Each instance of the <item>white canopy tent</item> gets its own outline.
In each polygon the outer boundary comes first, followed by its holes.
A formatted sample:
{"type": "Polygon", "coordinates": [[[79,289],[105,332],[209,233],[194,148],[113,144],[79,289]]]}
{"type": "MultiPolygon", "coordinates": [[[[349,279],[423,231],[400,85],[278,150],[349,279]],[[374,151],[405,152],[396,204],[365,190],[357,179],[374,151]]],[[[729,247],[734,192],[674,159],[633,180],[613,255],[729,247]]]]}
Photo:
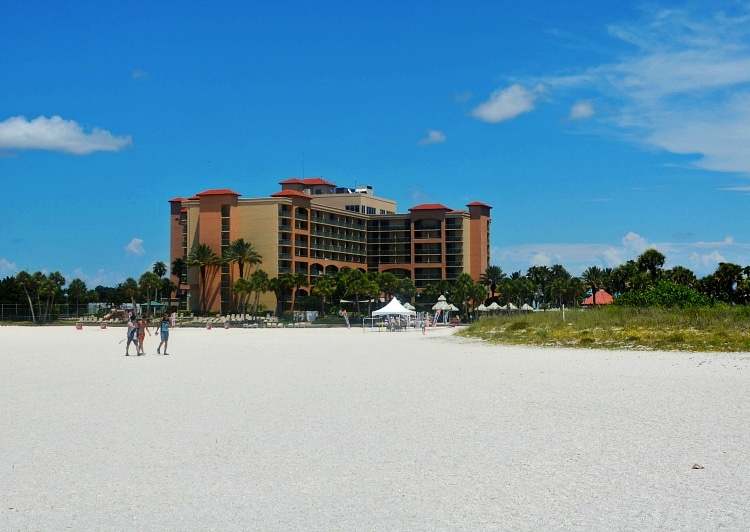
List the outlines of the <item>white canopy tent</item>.
{"type": "Polygon", "coordinates": [[[390,327],[398,329],[408,326],[408,319],[404,322],[401,321],[401,317],[417,316],[415,310],[410,310],[406,308],[394,297],[387,305],[382,308],[372,312],[372,318],[381,317],[385,316],[388,322],[390,327]],[[391,320],[389,316],[398,316],[398,319],[391,320]]]}
{"type": "Polygon", "coordinates": [[[372,312],[372,317],[381,316],[393,315],[406,316],[415,316],[416,314],[415,310],[410,310],[406,308],[394,297],[386,306],[382,308],[372,312]]]}

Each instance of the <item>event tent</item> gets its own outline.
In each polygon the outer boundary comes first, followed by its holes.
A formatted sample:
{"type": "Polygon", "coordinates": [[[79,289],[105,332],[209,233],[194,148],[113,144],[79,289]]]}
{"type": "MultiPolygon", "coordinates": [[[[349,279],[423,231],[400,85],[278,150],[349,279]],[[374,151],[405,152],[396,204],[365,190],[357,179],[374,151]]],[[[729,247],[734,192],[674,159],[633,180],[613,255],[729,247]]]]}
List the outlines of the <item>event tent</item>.
{"type": "Polygon", "coordinates": [[[408,316],[412,316],[417,315],[415,311],[407,309],[394,297],[387,305],[382,308],[372,312],[372,317],[379,316],[395,315],[408,316]]]}

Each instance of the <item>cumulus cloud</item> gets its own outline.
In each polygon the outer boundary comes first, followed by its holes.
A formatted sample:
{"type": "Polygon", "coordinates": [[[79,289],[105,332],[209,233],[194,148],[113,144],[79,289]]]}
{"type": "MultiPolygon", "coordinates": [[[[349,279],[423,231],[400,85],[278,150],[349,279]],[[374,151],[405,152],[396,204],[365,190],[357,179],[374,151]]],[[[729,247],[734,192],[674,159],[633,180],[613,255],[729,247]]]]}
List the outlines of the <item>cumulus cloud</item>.
{"type": "Polygon", "coordinates": [[[551,264],[549,256],[543,252],[539,252],[532,257],[531,261],[534,265],[545,266],[550,266],[551,264]]]}
{"type": "Polygon", "coordinates": [[[422,146],[446,142],[447,138],[445,134],[441,131],[432,129],[427,131],[427,137],[419,140],[418,144],[422,146]]]}
{"type": "Polygon", "coordinates": [[[13,274],[17,271],[17,267],[15,263],[11,262],[4,258],[0,258],[0,275],[9,275],[13,274]]]}
{"type": "Polygon", "coordinates": [[[649,246],[645,238],[636,233],[631,231],[626,234],[621,240],[624,248],[636,254],[639,254],[646,250],[649,246]]]}
{"type": "Polygon", "coordinates": [[[90,133],[86,133],[81,125],[72,120],[65,120],[59,116],[49,118],[42,116],[29,121],[24,116],[15,116],[0,122],[0,149],[23,150],[35,149],[56,151],[80,155],[87,154],[98,151],[118,151],[132,145],[132,140],[130,136],[114,136],[108,131],[95,127],[90,133]]]}
{"type": "Polygon", "coordinates": [[[137,238],[133,238],[128,245],[124,248],[128,254],[141,255],[145,254],[145,249],[143,247],[143,239],[137,238]]]}
{"type": "Polygon", "coordinates": [[[519,84],[515,84],[503,89],[499,89],[493,92],[487,101],[474,108],[471,113],[473,117],[486,122],[496,123],[511,119],[523,113],[533,111],[536,100],[543,89],[539,85],[535,90],[530,90],[519,84]]]}
{"type": "Polygon", "coordinates": [[[572,120],[577,120],[586,119],[592,117],[595,113],[593,103],[590,101],[579,101],[574,104],[571,109],[568,117],[572,120]]]}

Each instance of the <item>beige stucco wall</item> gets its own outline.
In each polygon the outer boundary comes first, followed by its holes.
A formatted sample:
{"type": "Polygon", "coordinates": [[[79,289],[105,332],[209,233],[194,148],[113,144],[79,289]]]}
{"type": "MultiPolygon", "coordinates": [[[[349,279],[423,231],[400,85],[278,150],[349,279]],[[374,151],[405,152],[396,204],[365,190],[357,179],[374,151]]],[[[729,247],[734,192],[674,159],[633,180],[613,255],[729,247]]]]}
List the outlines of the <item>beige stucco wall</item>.
{"type": "MultiPolygon", "coordinates": [[[[237,229],[239,236],[252,244],[255,249],[262,257],[262,262],[258,267],[266,272],[270,279],[278,276],[278,241],[279,237],[278,224],[278,205],[283,204],[292,204],[288,199],[263,198],[255,199],[239,200],[237,212],[237,229]]],[[[273,312],[275,310],[276,298],[272,291],[261,295],[260,302],[273,312]]]]}

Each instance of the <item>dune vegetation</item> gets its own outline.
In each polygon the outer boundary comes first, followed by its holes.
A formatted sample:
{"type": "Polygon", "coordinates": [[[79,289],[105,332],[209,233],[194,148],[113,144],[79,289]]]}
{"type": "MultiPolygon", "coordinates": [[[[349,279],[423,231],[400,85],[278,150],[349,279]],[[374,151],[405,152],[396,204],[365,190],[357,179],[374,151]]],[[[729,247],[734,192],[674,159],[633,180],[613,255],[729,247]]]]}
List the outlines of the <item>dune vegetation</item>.
{"type": "Polygon", "coordinates": [[[613,349],[718,352],[750,352],[750,308],[744,305],[739,306],[719,305],[710,307],[678,308],[645,308],[615,305],[604,307],[505,315],[483,317],[456,334],[460,336],[507,344],[559,347],[613,349]]]}

